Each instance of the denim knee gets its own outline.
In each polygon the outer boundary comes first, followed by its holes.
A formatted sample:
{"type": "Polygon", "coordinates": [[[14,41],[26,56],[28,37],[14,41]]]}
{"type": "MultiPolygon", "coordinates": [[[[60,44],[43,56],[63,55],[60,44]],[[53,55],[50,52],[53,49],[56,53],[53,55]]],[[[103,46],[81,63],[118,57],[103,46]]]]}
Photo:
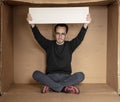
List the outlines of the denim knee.
{"type": "Polygon", "coordinates": [[[36,70],[35,72],[34,70],[33,76],[32,74],[33,79],[37,80],[39,76],[40,72],[41,71],[36,70]]]}
{"type": "Polygon", "coordinates": [[[80,81],[83,81],[85,78],[85,74],[82,72],[78,72],[77,71],[76,76],[80,81]]]}

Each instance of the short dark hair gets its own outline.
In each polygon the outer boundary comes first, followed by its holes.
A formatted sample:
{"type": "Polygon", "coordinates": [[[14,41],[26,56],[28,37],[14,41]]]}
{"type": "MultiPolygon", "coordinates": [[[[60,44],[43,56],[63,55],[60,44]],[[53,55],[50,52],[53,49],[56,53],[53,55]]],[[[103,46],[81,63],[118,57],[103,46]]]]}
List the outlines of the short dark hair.
{"type": "Polygon", "coordinates": [[[57,27],[65,27],[66,29],[66,34],[68,31],[68,26],[65,24],[56,24],[54,28],[54,32],[56,32],[57,27]]]}

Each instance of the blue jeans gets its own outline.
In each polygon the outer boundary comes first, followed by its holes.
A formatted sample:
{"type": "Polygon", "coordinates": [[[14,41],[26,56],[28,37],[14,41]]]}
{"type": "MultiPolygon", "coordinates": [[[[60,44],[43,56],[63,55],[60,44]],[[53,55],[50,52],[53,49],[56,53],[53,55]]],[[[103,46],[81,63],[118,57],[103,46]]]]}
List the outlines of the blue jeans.
{"type": "Polygon", "coordinates": [[[80,72],[77,72],[71,75],[71,74],[56,73],[52,74],[45,74],[40,71],[36,70],[38,71],[36,71],[33,73],[33,77],[35,80],[43,85],[45,85],[54,90],[54,91],[61,92],[64,87],[67,86],[76,85],[83,81],[84,79],[84,73],[80,72]]]}

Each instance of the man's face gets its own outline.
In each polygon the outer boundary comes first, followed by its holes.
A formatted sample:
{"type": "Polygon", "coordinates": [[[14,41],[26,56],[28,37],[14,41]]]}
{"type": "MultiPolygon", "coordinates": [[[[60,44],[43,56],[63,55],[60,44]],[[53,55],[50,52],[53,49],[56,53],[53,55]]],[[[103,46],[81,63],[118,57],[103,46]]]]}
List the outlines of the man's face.
{"type": "Polygon", "coordinates": [[[58,27],[56,28],[55,37],[58,44],[63,44],[65,40],[66,36],[66,28],[64,27],[58,27]]]}

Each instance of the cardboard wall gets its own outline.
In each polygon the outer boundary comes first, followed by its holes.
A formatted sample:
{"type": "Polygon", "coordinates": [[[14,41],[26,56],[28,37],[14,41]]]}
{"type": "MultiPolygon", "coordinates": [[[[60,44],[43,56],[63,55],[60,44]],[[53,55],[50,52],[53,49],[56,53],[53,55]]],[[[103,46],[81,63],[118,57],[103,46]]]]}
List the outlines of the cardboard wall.
{"type": "MultiPolygon", "coordinates": [[[[81,45],[77,48],[73,54],[72,66],[73,68],[73,73],[79,71],[80,71],[84,72],[86,77],[84,83],[106,83],[106,64],[107,40],[107,6],[91,6],[90,8],[91,18],[92,16],[92,21],[90,25],[84,40],[81,45]]],[[[35,40],[33,36],[29,25],[26,20],[27,13],[28,11],[28,7],[24,6],[14,6],[14,12],[13,14],[14,22],[13,26],[14,30],[14,82],[17,83],[35,83],[35,82],[32,78],[32,73],[36,70],[41,70],[43,73],[45,70],[45,60],[46,60],[44,51],[38,44],[35,40]]],[[[53,24],[47,25],[41,24],[43,25],[38,25],[38,27],[43,35],[47,38],[49,39],[53,39],[52,30],[54,26],[53,24]]],[[[70,40],[76,36],[80,29],[82,25],[80,24],[68,24],[69,28],[68,37],[67,35],[67,40],[70,40]]]]}
{"type": "Polygon", "coordinates": [[[1,55],[2,59],[1,66],[2,67],[1,72],[1,81],[2,91],[4,91],[12,84],[14,79],[13,74],[14,76],[13,67],[14,67],[13,64],[13,20],[12,22],[13,16],[12,9],[11,7],[6,5],[2,5],[1,10],[2,8],[1,13],[1,45],[0,43],[1,47],[1,55]]]}
{"type": "MultiPolygon", "coordinates": [[[[45,5],[43,6],[48,5],[46,6],[50,5],[48,6],[52,5],[56,5],[54,6],[58,5],[56,6],[64,5],[68,6],[72,4],[72,6],[78,6],[82,5],[80,6],[87,5],[106,5],[114,2],[115,0],[5,0],[3,1],[8,3],[9,4],[13,4],[11,5],[15,4],[14,5],[21,4],[25,3],[23,4],[36,4],[41,6],[45,5]]],[[[117,1],[119,0],[116,0],[117,1]]]]}
{"type": "Polygon", "coordinates": [[[0,93],[1,91],[1,79],[2,67],[1,62],[2,62],[1,49],[1,5],[0,8],[0,93]]]}
{"type": "MultiPolygon", "coordinates": [[[[118,85],[119,95],[120,93],[120,29],[118,29],[118,85]]],[[[118,27],[120,27],[120,3],[118,9],[119,7],[119,15],[118,18],[119,16],[118,20],[119,18],[118,23],[118,27]]],[[[120,0],[119,0],[119,1],[120,1],[120,0]]]]}
{"type": "Polygon", "coordinates": [[[117,91],[118,87],[118,16],[119,18],[118,11],[118,5],[116,4],[112,4],[114,5],[109,6],[108,19],[108,26],[109,24],[108,28],[108,32],[107,47],[107,83],[117,91]]]}

